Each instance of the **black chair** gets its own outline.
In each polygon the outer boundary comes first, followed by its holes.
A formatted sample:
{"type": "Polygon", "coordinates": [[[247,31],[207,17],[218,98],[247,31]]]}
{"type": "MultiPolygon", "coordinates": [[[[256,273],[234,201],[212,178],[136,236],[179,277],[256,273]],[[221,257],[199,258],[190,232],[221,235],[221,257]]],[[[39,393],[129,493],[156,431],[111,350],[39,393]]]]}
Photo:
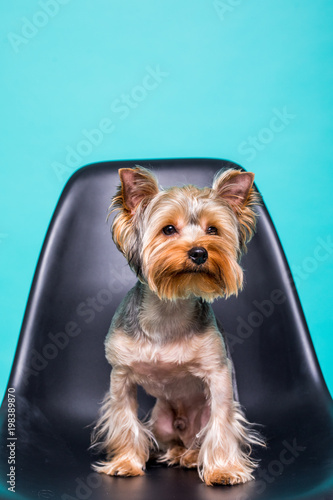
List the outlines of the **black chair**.
{"type": "MultiPolygon", "coordinates": [[[[76,172],[68,182],[59,201],[49,228],[34,277],[6,395],[1,410],[1,498],[15,498],[9,489],[14,484],[18,499],[54,498],[65,499],[180,499],[279,499],[296,498],[333,499],[333,428],[332,403],[317,361],[300,304],[281,245],[265,206],[261,206],[258,230],[242,263],[247,275],[244,290],[238,297],[214,302],[216,315],[225,328],[235,366],[240,400],[250,421],[262,424],[261,430],[268,440],[268,449],[255,452],[261,461],[255,480],[244,485],[207,487],[199,479],[196,471],[167,467],[151,462],[144,477],[126,478],[110,477],[94,473],[89,466],[95,458],[88,452],[91,423],[95,420],[101,399],[108,388],[110,368],[105,359],[103,342],[116,307],[136,279],[112,241],[106,218],[109,202],[119,182],[117,171],[119,167],[133,167],[136,163],[155,170],[162,187],[191,183],[201,186],[210,185],[215,172],[222,168],[239,166],[226,161],[206,159],[107,162],[91,165],[76,172]],[[13,404],[7,408],[8,396],[11,403],[15,394],[16,424],[8,426],[7,415],[13,415],[13,404]]],[[[140,416],[144,415],[151,405],[151,400],[140,391],[140,416]]]]}

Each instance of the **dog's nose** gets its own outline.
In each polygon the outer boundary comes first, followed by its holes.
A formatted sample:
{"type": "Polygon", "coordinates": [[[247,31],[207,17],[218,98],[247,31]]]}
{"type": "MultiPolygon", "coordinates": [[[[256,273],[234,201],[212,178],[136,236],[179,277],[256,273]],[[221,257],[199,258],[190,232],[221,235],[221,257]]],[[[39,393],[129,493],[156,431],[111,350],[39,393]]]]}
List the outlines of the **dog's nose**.
{"type": "Polygon", "coordinates": [[[198,265],[202,264],[206,261],[208,257],[208,253],[205,248],[201,247],[194,247],[188,251],[188,255],[191,260],[196,264],[198,265]]]}

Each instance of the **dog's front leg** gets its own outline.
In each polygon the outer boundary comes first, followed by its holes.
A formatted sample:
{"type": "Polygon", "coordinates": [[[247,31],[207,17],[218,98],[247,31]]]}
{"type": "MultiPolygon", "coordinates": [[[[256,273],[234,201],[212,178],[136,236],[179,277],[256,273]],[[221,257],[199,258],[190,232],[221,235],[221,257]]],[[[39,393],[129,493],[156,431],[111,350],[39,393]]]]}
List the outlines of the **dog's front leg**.
{"type": "Polygon", "coordinates": [[[257,464],[250,458],[251,444],[262,444],[260,436],[252,430],[248,430],[248,424],[238,404],[233,398],[231,370],[227,363],[212,370],[205,370],[203,377],[208,387],[211,414],[207,425],[197,437],[202,441],[198,459],[198,469],[200,477],[207,485],[218,484],[230,484],[243,483],[253,478],[252,473],[257,464]]]}
{"type": "Polygon", "coordinates": [[[150,432],[139,420],[137,416],[137,386],[131,378],[130,371],[125,367],[117,366],[112,369],[111,376],[110,391],[105,398],[101,410],[101,415],[94,430],[93,437],[93,442],[95,447],[106,452],[108,461],[100,462],[94,465],[94,470],[110,475],[133,476],[144,474],[143,470],[148,459],[150,446],[153,438],[150,432]]]}

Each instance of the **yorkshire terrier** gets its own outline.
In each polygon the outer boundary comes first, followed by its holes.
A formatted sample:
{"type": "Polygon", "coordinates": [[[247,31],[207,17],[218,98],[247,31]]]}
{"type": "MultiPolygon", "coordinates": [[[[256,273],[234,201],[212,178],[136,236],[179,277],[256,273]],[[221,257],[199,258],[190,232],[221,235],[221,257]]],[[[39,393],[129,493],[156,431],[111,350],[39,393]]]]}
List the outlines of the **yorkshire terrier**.
{"type": "Polygon", "coordinates": [[[243,272],[239,262],[255,230],[256,222],[255,206],[259,201],[259,196],[253,186],[254,174],[231,169],[216,174],[212,187],[200,189],[192,185],[160,190],[153,174],[147,169],[136,167],[119,169],[121,184],[111,203],[111,211],[118,211],[111,228],[114,242],[138,277],[138,282],[128,293],[115,313],[105,343],[106,358],[112,366],[110,390],[104,399],[100,415],[92,435],[92,446],[106,453],[106,461],[94,464],[94,470],[110,475],[131,476],[143,475],[146,463],[153,449],[159,450],[161,462],[190,468],[197,467],[200,478],[208,485],[243,483],[254,478],[252,474],[258,462],[251,457],[252,444],[264,445],[262,437],[248,422],[236,398],[233,383],[233,366],[210,304],[215,298],[236,295],[243,285],[243,272]],[[137,384],[157,399],[148,422],[140,421],[137,414],[138,406],[136,392],[137,384]]]}

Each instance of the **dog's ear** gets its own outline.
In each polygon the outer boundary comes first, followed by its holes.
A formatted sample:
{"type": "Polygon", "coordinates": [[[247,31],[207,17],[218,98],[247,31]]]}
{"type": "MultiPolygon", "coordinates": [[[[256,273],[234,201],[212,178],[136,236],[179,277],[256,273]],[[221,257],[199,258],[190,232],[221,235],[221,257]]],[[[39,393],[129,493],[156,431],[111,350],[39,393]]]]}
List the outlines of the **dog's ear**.
{"type": "Polygon", "coordinates": [[[234,210],[237,210],[245,205],[249,198],[252,189],[254,178],[254,174],[250,172],[243,172],[236,170],[230,169],[219,174],[214,178],[213,188],[218,194],[221,197],[231,205],[234,210]]]}
{"type": "Polygon", "coordinates": [[[113,220],[112,229],[112,237],[117,247],[125,256],[129,262],[131,267],[140,278],[141,272],[140,255],[138,239],[139,235],[134,224],[134,217],[140,205],[140,210],[145,208],[149,202],[159,191],[157,182],[153,174],[148,169],[137,166],[134,168],[123,168],[119,170],[119,174],[121,182],[113,199],[109,211],[108,218],[114,212],[118,212],[113,220]]]}
{"type": "Polygon", "coordinates": [[[118,192],[118,196],[120,195],[122,199],[123,208],[127,209],[133,216],[141,201],[145,199],[147,200],[152,198],[159,191],[156,179],[150,171],[142,167],[135,167],[134,169],[126,168],[119,169],[119,174],[121,182],[120,192],[118,192]]]}
{"type": "Polygon", "coordinates": [[[246,244],[253,236],[256,226],[256,221],[257,215],[254,210],[254,206],[260,204],[260,196],[253,186],[254,174],[250,172],[244,172],[233,169],[228,169],[217,174],[214,180],[212,188],[218,196],[228,203],[238,219],[240,231],[240,247],[243,252],[246,250],[246,244]]]}

